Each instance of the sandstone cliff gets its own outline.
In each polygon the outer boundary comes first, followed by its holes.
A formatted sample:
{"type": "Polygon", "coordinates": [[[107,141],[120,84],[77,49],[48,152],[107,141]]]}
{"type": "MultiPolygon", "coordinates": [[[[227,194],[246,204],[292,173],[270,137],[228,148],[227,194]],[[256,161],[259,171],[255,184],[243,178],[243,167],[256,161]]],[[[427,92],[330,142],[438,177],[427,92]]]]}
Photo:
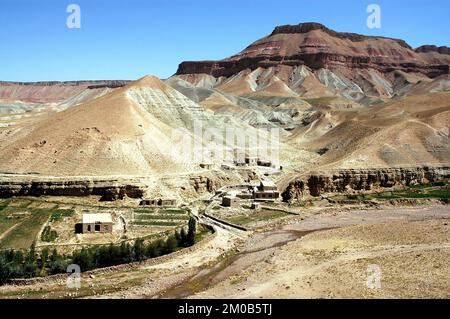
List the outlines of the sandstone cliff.
{"type": "Polygon", "coordinates": [[[342,170],[326,173],[313,173],[299,177],[290,182],[282,194],[282,197],[285,202],[291,202],[299,201],[303,198],[309,196],[317,197],[327,193],[344,193],[354,191],[368,191],[383,188],[390,188],[397,185],[408,186],[413,184],[434,182],[446,180],[450,180],[450,167],[446,166],[440,167],[424,167],[402,168],[369,169],[355,170],[342,170]]]}

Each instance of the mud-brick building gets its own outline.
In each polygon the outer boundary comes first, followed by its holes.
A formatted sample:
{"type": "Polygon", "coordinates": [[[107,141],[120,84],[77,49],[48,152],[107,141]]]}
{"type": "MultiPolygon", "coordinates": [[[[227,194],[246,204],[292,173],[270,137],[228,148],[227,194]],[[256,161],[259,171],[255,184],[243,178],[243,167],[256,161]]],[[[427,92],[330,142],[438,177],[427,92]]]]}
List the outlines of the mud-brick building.
{"type": "Polygon", "coordinates": [[[250,166],[257,166],[258,158],[256,157],[252,157],[249,156],[245,157],[245,163],[250,166]]]}
{"type": "Polygon", "coordinates": [[[140,206],[160,207],[176,207],[177,205],[177,200],[175,199],[165,199],[162,198],[158,199],[142,199],[140,202],[140,206]]]}
{"type": "Polygon", "coordinates": [[[274,201],[278,199],[280,195],[279,190],[278,192],[276,184],[271,181],[266,181],[262,180],[258,188],[254,193],[254,199],[257,201],[274,201]]]}
{"type": "Polygon", "coordinates": [[[82,223],[82,234],[99,233],[112,233],[113,227],[113,223],[112,219],[111,214],[105,213],[99,213],[95,214],[83,214],[82,223]]]}
{"type": "Polygon", "coordinates": [[[238,207],[240,202],[238,198],[233,196],[224,196],[222,199],[222,206],[227,207],[238,207]]]}
{"type": "Polygon", "coordinates": [[[259,190],[262,191],[277,191],[277,187],[275,183],[273,181],[263,180],[260,183],[259,190]]]}

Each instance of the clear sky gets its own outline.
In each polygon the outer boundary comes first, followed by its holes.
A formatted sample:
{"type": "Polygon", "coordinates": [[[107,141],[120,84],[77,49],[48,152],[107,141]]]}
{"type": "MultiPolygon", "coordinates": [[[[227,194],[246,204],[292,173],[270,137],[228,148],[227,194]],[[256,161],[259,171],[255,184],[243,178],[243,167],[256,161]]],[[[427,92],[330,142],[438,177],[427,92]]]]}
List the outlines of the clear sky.
{"type": "Polygon", "coordinates": [[[179,63],[186,60],[221,59],[239,52],[254,41],[272,32],[273,28],[278,25],[313,21],[320,22],[337,31],[342,31],[402,38],[415,48],[423,44],[450,45],[450,0],[277,0],[67,0],[0,0],[0,80],[19,81],[105,79],[135,79],[151,73],[163,79],[175,73],[179,63]],[[381,6],[381,29],[369,29],[366,24],[367,15],[366,8],[371,2],[381,6]],[[81,29],[67,29],[66,21],[69,14],[65,10],[70,3],[77,3],[81,9],[81,29]]]}

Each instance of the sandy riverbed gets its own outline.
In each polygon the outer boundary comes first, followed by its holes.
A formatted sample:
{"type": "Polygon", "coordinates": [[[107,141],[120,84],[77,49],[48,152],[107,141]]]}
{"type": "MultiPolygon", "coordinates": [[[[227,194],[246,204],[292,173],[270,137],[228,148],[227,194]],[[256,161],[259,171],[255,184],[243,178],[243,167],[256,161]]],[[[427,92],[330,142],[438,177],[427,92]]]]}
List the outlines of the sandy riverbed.
{"type": "MultiPolygon", "coordinates": [[[[449,298],[450,292],[450,206],[437,206],[424,208],[402,208],[378,210],[362,210],[338,212],[311,216],[303,221],[286,226],[272,237],[272,241],[277,241],[284,230],[286,235],[323,228],[335,228],[311,233],[279,247],[267,248],[268,234],[255,234],[253,240],[249,240],[241,255],[228,267],[223,270],[230,275],[230,269],[235,268],[232,276],[193,296],[199,298],[400,298],[449,298]],[[246,260],[248,267],[242,266],[242,259],[246,260]],[[255,255],[254,250],[261,252],[255,255]]],[[[220,273],[214,275],[223,277],[220,273]]]]}

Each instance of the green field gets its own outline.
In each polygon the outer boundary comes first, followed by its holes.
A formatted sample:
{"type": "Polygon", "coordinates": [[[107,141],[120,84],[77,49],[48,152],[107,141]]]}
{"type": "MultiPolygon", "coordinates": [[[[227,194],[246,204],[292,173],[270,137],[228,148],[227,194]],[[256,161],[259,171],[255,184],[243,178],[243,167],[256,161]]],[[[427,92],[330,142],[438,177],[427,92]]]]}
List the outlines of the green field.
{"type": "Polygon", "coordinates": [[[177,209],[167,209],[157,210],[141,209],[137,209],[133,212],[135,213],[133,224],[137,226],[154,226],[173,227],[183,225],[181,224],[186,224],[189,219],[188,211],[177,209]]]}
{"type": "Polygon", "coordinates": [[[338,195],[333,197],[333,199],[338,201],[347,200],[355,201],[374,200],[384,200],[407,199],[427,199],[450,200],[450,188],[447,182],[442,182],[426,185],[415,185],[402,190],[389,191],[367,194],[362,193],[358,194],[338,195]]]}
{"type": "MultiPolygon", "coordinates": [[[[56,204],[53,208],[41,208],[29,207],[32,202],[31,200],[17,199],[9,199],[7,200],[0,201],[0,249],[12,248],[15,249],[27,249],[35,242],[40,231],[43,226],[50,218],[56,220],[62,216],[67,216],[74,213],[73,211],[69,212],[68,210],[59,210],[56,204]]],[[[56,235],[49,230],[49,233],[43,236],[47,239],[51,239],[56,235]]]]}
{"type": "Polygon", "coordinates": [[[389,192],[379,193],[373,196],[374,198],[383,199],[399,199],[403,198],[414,199],[450,199],[450,189],[448,188],[446,189],[436,189],[422,190],[418,191],[414,189],[411,189],[403,191],[389,192]]]}

